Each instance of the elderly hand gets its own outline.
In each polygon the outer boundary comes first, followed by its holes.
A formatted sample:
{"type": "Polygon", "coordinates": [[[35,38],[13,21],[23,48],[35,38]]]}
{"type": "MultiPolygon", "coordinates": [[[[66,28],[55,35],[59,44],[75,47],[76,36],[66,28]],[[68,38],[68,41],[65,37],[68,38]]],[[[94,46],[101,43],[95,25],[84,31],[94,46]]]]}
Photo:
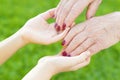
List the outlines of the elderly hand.
{"type": "Polygon", "coordinates": [[[72,25],[75,20],[83,11],[87,6],[88,8],[86,15],[87,20],[88,19],[94,16],[94,14],[95,14],[98,7],[102,1],[103,0],[61,0],[59,4],[55,13],[56,22],[55,27],[57,30],[57,31],[64,30],[66,26],[68,27],[72,25]]]}
{"type": "Polygon", "coordinates": [[[99,17],[95,17],[87,21],[77,25],[69,31],[69,32],[65,38],[63,42],[65,47],[65,48],[63,53],[70,54],[72,56],[78,55],[87,50],[89,50],[91,54],[92,53],[96,53],[113,45],[118,42],[119,42],[120,38],[120,12],[117,12],[103,16],[99,17]]]}

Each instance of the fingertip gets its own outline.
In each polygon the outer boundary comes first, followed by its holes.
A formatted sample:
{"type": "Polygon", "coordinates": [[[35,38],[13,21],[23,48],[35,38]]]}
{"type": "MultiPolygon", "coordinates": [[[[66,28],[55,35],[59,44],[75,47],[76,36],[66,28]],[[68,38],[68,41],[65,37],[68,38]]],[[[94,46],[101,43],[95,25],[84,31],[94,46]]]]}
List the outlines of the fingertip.
{"type": "Polygon", "coordinates": [[[62,30],[65,30],[66,29],[66,25],[67,24],[63,23],[62,28],[62,30]]]}
{"type": "Polygon", "coordinates": [[[87,51],[85,52],[87,56],[90,56],[91,55],[90,51],[87,51]]]}
{"type": "Polygon", "coordinates": [[[91,16],[89,12],[87,12],[86,17],[87,20],[91,19],[93,16],[92,14],[91,16]]]}

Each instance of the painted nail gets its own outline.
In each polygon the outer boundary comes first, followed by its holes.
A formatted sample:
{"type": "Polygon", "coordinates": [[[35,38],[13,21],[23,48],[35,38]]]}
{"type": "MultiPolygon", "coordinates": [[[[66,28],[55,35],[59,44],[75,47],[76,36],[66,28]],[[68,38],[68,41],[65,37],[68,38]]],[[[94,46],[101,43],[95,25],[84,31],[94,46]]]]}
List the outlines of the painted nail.
{"type": "Polygon", "coordinates": [[[71,57],[70,53],[68,56],[67,54],[67,57],[71,57]]]}
{"type": "Polygon", "coordinates": [[[60,25],[59,27],[57,23],[55,23],[55,26],[54,26],[57,32],[58,31],[59,33],[60,29],[60,25]]]}
{"type": "Polygon", "coordinates": [[[54,15],[51,17],[54,18],[56,16],[54,15]]]}
{"type": "Polygon", "coordinates": [[[64,46],[66,42],[67,41],[63,40],[61,45],[64,46]]]}
{"type": "Polygon", "coordinates": [[[62,30],[65,30],[66,28],[66,24],[64,23],[62,27],[62,30]]]}
{"type": "Polygon", "coordinates": [[[59,25],[56,29],[59,33],[60,30],[60,27],[59,25]]]}
{"type": "Polygon", "coordinates": [[[54,28],[55,26],[55,30],[56,29],[58,25],[57,24],[56,22],[54,28]]]}
{"type": "Polygon", "coordinates": [[[62,51],[62,56],[67,56],[67,52],[65,50],[63,53],[62,51]]]}

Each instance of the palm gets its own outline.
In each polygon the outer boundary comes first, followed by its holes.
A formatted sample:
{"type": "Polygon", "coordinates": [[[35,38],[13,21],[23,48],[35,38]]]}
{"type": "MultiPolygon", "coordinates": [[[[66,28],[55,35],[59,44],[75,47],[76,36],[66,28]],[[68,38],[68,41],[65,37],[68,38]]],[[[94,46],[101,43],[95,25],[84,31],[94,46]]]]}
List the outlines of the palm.
{"type": "Polygon", "coordinates": [[[50,18],[51,18],[52,15],[50,13],[46,12],[47,13],[44,13],[33,18],[26,23],[24,29],[24,38],[30,41],[30,42],[42,44],[49,44],[57,41],[63,38],[67,32],[69,30],[62,32],[64,33],[58,34],[57,33],[54,27],[54,23],[50,24],[46,22],[48,21],[45,21],[50,18]]]}

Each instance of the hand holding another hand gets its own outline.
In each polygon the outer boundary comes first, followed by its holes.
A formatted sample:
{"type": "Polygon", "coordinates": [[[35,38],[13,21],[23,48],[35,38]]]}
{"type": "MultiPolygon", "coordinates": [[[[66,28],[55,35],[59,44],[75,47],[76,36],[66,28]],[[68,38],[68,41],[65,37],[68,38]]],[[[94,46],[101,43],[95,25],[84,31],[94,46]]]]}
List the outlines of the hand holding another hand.
{"type": "Polygon", "coordinates": [[[62,39],[67,33],[69,29],[68,27],[64,32],[63,32],[60,34],[58,34],[54,27],[54,23],[50,24],[47,22],[48,19],[53,17],[55,9],[50,9],[52,10],[48,10],[48,11],[37,16],[29,20],[19,32],[22,37],[24,41],[29,43],[30,42],[40,44],[45,44],[45,45],[53,43],[58,41],[62,39]]]}
{"type": "Polygon", "coordinates": [[[57,8],[55,12],[56,23],[55,27],[58,29],[59,27],[59,30],[64,30],[66,26],[67,27],[68,27],[72,25],[75,20],[83,11],[87,6],[88,8],[86,14],[86,18],[89,19],[94,16],[99,6],[102,1],[103,0],[61,0],[58,6],[57,7],[57,8]]]}
{"type": "Polygon", "coordinates": [[[87,50],[94,54],[113,45],[118,42],[119,42],[120,38],[120,12],[117,12],[103,16],[97,17],[95,17],[82,23],[77,25],[73,28],[72,28],[64,39],[64,47],[65,47],[63,51],[67,53],[68,55],[70,54],[72,56],[78,55],[87,50]]]}
{"type": "Polygon", "coordinates": [[[73,57],[68,57],[60,56],[56,55],[58,56],[51,56],[45,57],[39,60],[37,65],[21,80],[50,80],[51,77],[56,74],[62,72],[70,71],[74,71],[79,69],[89,64],[90,60],[90,52],[83,52],[85,53],[81,53],[81,55],[73,57]]]}

